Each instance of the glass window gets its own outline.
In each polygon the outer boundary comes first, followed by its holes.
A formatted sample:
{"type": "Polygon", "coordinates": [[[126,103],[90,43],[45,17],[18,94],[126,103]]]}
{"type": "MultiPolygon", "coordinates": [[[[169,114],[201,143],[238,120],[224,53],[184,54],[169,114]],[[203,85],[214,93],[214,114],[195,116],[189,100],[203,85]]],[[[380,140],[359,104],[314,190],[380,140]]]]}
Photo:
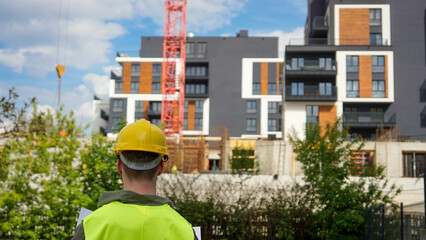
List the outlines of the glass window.
{"type": "Polygon", "coordinates": [[[134,76],[136,75],[137,77],[140,73],[140,65],[139,63],[135,63],[131,65],[131,75],[134,76]]]}
{"type": "Polygon", "coordinates": [[[382,34],[380,33],[370,33],[370,45],[382,45],[382,34]]]}
{"type": "Polygon", "coordinates": [[[113,117],[112,120],[112,129],[115,130],[116,130],[118,126],[118,122],[120,119],[120,117],[113,117]]]}
{"type": "Polygon", "coordinates": [[[246,130],[249,132],[256,132],[257,130],[257,120],[252,118],[248,118],[250,119],[246,119],[246,130]]]}
{"type": "Polygon", "coordinates": [[[255,100],[248,100],[247,103],[247,113],[256,113],[257,111],[257,101],[255,100]]]}
{"type": "Polygon", "coordinates": [[[184,130],[188,130],[188,119],[186,118],[184,118],[184,124],[183,128],[184,130]]]}
{"type": "Polygon", "coordinates": [[[161,93],[161,83],[157,82],[153,82],[155,83],[152,83],[152,94],[157,94],[161,93]]]}
{"type": "Polygon", "coordinates": [[[299,69],[303,68],[304,64],[304,58],[292,58],[291,61],[291,70],[301,70],[299,69]]]}
{"type": "Polygon", "coordinates": [[[150,121],[152,124],[159,126],[160,122],[161,124],[161,119],[159,118],[151,118],[150,121]]]}
{"type": "Polygon", "coordinates": [[[384,56],[372,56],[372,72],[375,73],[384,73],[384,56]]]}
{"type": "Polygon", "coordinates": [[[332,59],[330,58],[319,58],[319,68],[322,70],[332,70],[332,59]]]}
{"type": "Polygon", "coordinates": [[[306,122],[311,122],[318,123],[319,110],[319,106],[315,105],[307,105],[306,108],[306,122]]]}
{"type": "Polygon", "coordinates": [[[123,111],[123,100],[121,99],[115,99],[113,100],[113,104],[112,111],[115,112],[119,112],[123,111]]]}
{"type": "Polygon", "coordinates": [[[426,163],[426,157],[424,152],[404,152],[403,155],[403,176],[408,177],[423,177],[423,172],[424,166],[426,163]]]}
{"type": "Polygon", "coordinates": [[[187,42],[186,45],[186,57],[189,58],[194,58],[195,56],[195,43],[187,42]]]}
{"type": "Polygon", "coordinates": [[[358,56],[346,56],[346,62],[347,72],[358,72],[359,70],[358,64],[359,65],[358,59],[359,61],[358,56]]]}
{"type": "Polygon", "coordinates": [[[271,95],[277,95],[277,88],[276,83],[268,83],[268,94],[271,95]]]}
{"type": "Polygon", "coordinates": [[[381,24],[381,20],[382,18],[381,13],[381,9],[369,9],[369,22],[371,26],[380,26],[381,24]]]}
{"type": "Polygon", "coordinates": [[[372,83],[372,97],[383,98],[385,97],[385,81],[383,80],[373,80],[372,83]]]}
{"type": "Polygon", "coordinates": [[[135,112],[139,112],[137,113],[143,112],[143,108],[144,106],[143,101],[136,100],[135,103],[135,112]]]}
{"type": "Polygon", "coordinates": [[[278,123],[277,119],[268,119],[268,131],[278,131],[278,123]]]}
{"type": "Polygon", "coordinates": [[[201,42],[197,44],[197,58],[206,58],[207,54],[207,43],[205,42],[201,42]]]}
{"type": "Polygon", "coordinates": [[[152,66],[152,76],[161,76],[162,66],[161,68],[161,63],[154,63],[152,66]]]}
{"type": "Polygon", "coordinates": [[[303,96],[304,94],[304,83],[302,82],[293,82],[291,86],[291,95],[296,96],[303,96]]]}
{"type": "Polygon", "coordinates": [[[359,96],[359,81],[357,80],[347,80],[346,85],[346,97],[351,98],[358,98],[359,96]]]}
{"type": "Polygon", "coordinates": [[[202,130],[202,118],[194,118],[194,130],[202,130]]]}
{"type": "Polygon", "coordinates": [[[330,83],[319,83],[319,91],[320,95],[325,96],[331,96],[332,94],[332,84],[330,83]]]}
{"type": "Polygon", "coordinates": [[[139,93],[139,82],[131,82],[131,86],[130,93],[135,94],[135,93],[139,93]]]}
{"type": "Polygon", "coordinates": [[[153,101],[152,100],[149,104],[150,111],[156,113],[161,113],[161,102],[153,101]]]}
{"type": "Polygon", "coordinates": [[[196,100],[195,103],[195,112],[198,113],[202,113],[203,111],[203,105],[204,101],[196,100]]]}
{"type": "Polygon", "coordinates": [[[188,102],[186,99],[184,102],[184,112],[188,112],[188,102]]]}
{"type": "Polygon", "coordinates": [[[253,82],[253,95],[260,95],[261,93],[261,83],[257,82],[253,82]]]}
{"type": "Polygon", "coordinates": [[[115,81],[115,93],[123,93],[123,82],[121,81],[115,81]]]}
{"type": "Polygon", "coordinates": [[[205,66],[188,66],[190,67],[186,67],[186,75],[189,76],[207,76],[207,67],[205,66]]]}
{"type": "Polygon", "coordinates": [[[206,86],[205,84],[186,84],[185,89],[185,93],[188,94],[205,94],[207,93],[206,86]]]}
{"type": "Polygon", "coordinates": [[[279,103],[277,102],[268,102],[268,113],[278,113],[278,111],[279,103]]]}

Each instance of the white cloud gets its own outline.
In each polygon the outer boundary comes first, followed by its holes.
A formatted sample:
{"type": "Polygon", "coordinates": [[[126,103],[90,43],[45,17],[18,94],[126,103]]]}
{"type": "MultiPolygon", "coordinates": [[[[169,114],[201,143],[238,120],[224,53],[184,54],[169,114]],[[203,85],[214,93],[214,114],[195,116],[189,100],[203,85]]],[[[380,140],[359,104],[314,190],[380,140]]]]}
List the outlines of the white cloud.
{"type": "Polygon", "coordinates": [[[254,32],[255,37],[256,36],[274,36],[279,38],[279,57],[282,58],[284,57],[285,46],[289,44],[290,39],[303,39],[304,35],[304,28],[302,27],[297,27],[291,32],[285,32],[280,30],[276,30],[271,32],[254,32]]]}

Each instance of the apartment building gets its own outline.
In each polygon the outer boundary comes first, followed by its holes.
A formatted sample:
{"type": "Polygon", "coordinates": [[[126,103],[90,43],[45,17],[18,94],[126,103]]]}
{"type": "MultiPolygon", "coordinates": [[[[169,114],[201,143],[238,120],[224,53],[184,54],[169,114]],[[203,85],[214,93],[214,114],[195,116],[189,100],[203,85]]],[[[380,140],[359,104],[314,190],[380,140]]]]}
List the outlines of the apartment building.
{"type": "Polygon", "coordinates": [[[354,136],[361,136],[365,139],[375,139],[384,134],[391,134],[410,139],[426,140],[426,59],[425,42],[426,30],[426,2],[422,0],[405,1],[391,0],[372,0],[368,1],[350,0],[309,0],[304,39],[291,39],[285,50],[285,130],[292,128],[303,132],[305,122],[317,122],[321,125],[337,117],[342,117],[344,125],[350,126],[350,133],[354,136]]]}
{"type": "MultiPolygon", "coordinates": [[[[278,59],[278,37],[248,37],[248,31],[242,30],[234,37],[188,37],[186,48],[186,64],[184,136],[222,136],[224,127],[228,129],[229,134],[234,137],[249,136],[256,137],[261,136],[266,137],[273,134],[281,138],[281,90],[280,77],[282,66],[282,59],[278,59]]],[[[106,132],[111,133],[116,127],[118,121],[123,118],[130,123],[142,118],[148,119],[155,124],[161,122],[161,74],[163,47],[163,37],[147,37],[143,36],[141,42],[141,48],[139,52],[118,52],[116,60],[121,66],[111,72],[109,114],[106,132]]]]}

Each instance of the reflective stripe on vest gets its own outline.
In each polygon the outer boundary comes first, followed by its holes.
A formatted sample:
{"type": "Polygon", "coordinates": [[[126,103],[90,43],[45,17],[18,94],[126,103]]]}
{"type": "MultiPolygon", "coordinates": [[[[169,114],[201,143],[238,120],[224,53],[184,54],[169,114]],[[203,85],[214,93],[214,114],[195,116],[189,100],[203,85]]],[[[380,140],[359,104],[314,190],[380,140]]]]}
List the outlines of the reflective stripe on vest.
{"type": "Polygon", "coordinates": [[[194,239],[193,231],[190,224],[167,204],[159,206],[146,206],[130,204],[126,204],[116,201],[103,206],[85,218],[83,222],[85,237],[87,240],[98,239],[194,239]]]}

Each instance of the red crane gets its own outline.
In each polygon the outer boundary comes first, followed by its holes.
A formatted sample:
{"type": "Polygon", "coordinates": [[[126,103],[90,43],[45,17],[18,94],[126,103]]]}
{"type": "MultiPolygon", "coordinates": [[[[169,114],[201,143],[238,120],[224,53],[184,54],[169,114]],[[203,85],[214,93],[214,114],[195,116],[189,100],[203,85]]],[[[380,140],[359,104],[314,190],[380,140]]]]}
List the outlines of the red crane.
{"type": "Polygon", "coordinates": [[[186,47],[186,12],[187,0],[165,0],[165,22],[163,47],[162,88],[162,110],[161,121],[165,123],[165,130],[166,135],[173,135],[177,134],[181,137],[183,132],[185,88],[185,69],[186,47]]]}

